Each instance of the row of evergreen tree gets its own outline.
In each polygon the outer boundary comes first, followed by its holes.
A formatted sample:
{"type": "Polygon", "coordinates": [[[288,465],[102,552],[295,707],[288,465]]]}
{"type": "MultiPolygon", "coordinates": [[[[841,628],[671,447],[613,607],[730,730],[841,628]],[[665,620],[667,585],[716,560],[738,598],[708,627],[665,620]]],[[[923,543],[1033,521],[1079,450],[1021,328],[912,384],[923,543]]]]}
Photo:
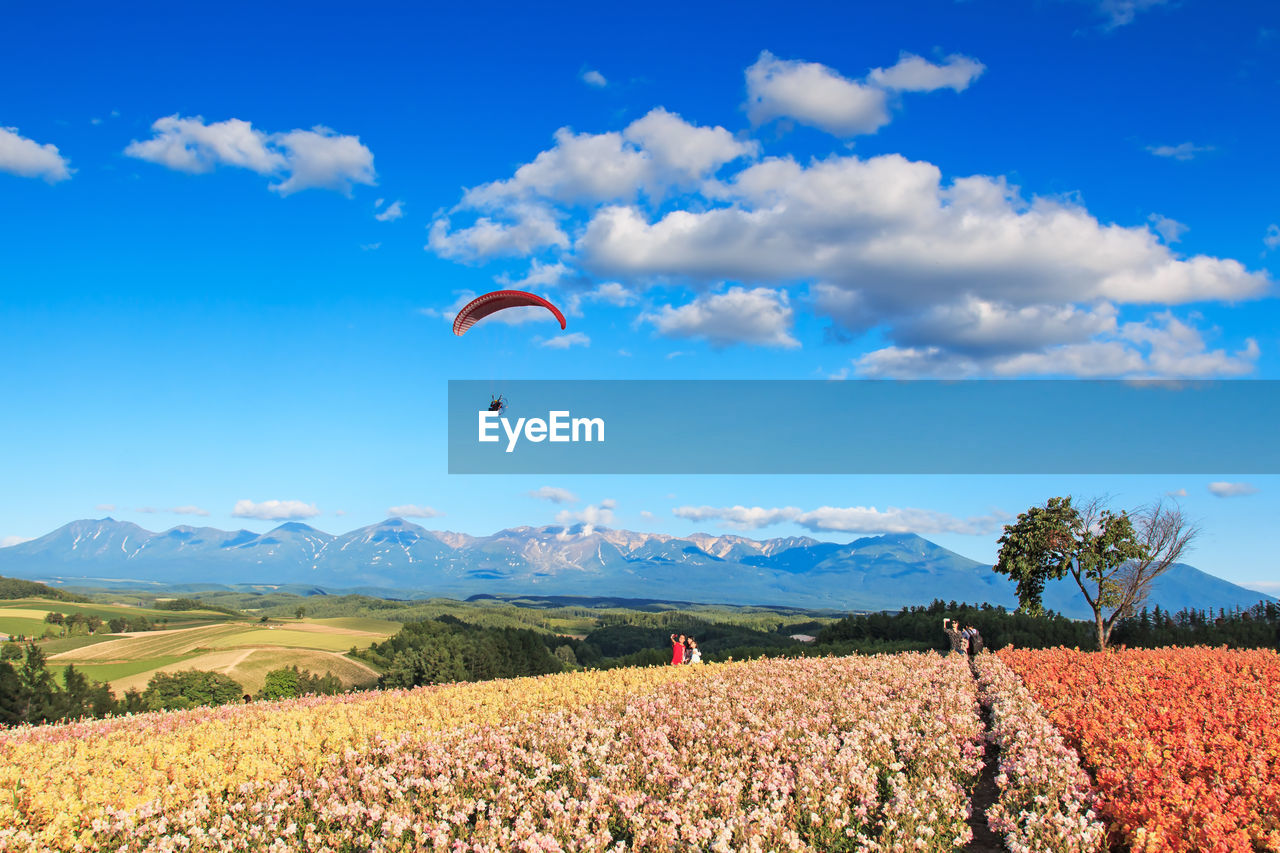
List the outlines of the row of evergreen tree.
{"type": "MultiPolygon", "coordinates": [[[[1067,618],[1051,612],[1036,617],[997,606],[961,604],[936,600],[927,606],[902,608],[899,612],[853,615],[827,626],[818,634],[817,648],[861,650],[874,643],[942,649],[947,647],[940,628],[943,616],[977,628],[988,648],[997,649],[1010,645],[1026,648],[1063,647],[1096,648],[1096,632],[1093,623],[1067,618]]],[[[1213,611],[1186,609],[1173,613],[1156,607],[1120,621],[1112,633],[1111,644],[1138,648],[1201,645],[1241,648],[1280,648],[1280,604],[1261,601],[1252,607],[1213,611]]]]}

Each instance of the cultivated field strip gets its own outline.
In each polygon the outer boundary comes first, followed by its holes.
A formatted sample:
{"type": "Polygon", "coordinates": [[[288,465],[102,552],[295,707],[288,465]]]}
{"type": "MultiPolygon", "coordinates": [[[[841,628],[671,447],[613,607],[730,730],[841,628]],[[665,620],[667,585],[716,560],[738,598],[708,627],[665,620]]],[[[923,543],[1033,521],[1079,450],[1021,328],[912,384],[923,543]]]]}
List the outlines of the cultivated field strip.
{"type": "Polygon", "coordinates": [[[0,735],[0,790],[0,849],[222,850],[619,849],[673,850],[953,850],[967,841],[968,789],[982,763],[976,685],[963,660],[929,654],[747,662],[720,665],[628,669],[249,705],[23,730],[0,735]]]}
{"type": "Polygon", "coordinates": [[[198,649],[212,647],[219,638],[230,636],[243,631],[243,626],[221,624],[187,628],[180,628],[161,631],[143,632],[50,656],[51,662],[79,663],[142,660],[149,658],[189,654],[198,649]]]}

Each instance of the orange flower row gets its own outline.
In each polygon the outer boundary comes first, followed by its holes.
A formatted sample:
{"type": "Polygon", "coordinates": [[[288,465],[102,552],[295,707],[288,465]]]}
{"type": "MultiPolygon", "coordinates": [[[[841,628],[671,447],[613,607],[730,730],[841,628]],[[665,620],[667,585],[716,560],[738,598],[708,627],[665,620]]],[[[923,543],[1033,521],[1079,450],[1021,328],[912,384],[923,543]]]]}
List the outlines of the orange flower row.
{"type": "Polygon", "coordinates": [[[1280,656],[1271,651],[1194,648],[1089,653],[1076,650],[1003,650],[999,656],[1021,676],[1028,689],[1095,777],[1101,796],[1099,811],[1113,824],[1113,831],[1138,853],[1249,853],[1280,850],[1280,720],[1280,656]]]}

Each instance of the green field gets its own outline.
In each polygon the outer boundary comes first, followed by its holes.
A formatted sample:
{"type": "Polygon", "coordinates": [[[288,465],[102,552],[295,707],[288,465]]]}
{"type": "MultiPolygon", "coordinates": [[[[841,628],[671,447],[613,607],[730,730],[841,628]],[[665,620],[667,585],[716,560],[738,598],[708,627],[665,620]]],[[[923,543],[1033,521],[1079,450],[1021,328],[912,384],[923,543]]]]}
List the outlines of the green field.
{"type": "Polygon", "coordinates": [[[246,647],[278,646],[339,652],[348,650],[354,646],[365,647],[389,637],[393,632],[376,635],[350,632],[332,633],[324,631],[302,630],[293,630],[289,628],[245,627],[234,632],[216,637],[206,644],[208,648],[215,649],[246,647]]]}
{"type": "MultiPolygon", "coordinates": [[[[142,673],[148,673],[159,668],[191,659],[193,655],[177,655],[152,658],[145,660],[93,665],[73,664],[77,671],[94,681],[112,682],[142,673]]],[[[58,683],[62,683],[62,674],[67,665],[56,663],[49,663],[48,668],[58,683]]]]}

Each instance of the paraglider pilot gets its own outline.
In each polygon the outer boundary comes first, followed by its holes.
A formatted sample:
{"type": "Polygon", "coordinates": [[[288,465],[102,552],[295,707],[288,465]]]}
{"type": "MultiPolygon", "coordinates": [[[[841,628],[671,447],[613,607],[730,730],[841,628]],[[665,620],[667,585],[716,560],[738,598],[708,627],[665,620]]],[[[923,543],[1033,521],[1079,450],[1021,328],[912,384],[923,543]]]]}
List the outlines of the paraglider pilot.
{"type": "Polygon", "coordinates": [[[506,402],[503,396],[499,395],[495,397],[492,397],[488,407],[488,411],[493,412],[503,412],[506,408],[506,402]]]}

